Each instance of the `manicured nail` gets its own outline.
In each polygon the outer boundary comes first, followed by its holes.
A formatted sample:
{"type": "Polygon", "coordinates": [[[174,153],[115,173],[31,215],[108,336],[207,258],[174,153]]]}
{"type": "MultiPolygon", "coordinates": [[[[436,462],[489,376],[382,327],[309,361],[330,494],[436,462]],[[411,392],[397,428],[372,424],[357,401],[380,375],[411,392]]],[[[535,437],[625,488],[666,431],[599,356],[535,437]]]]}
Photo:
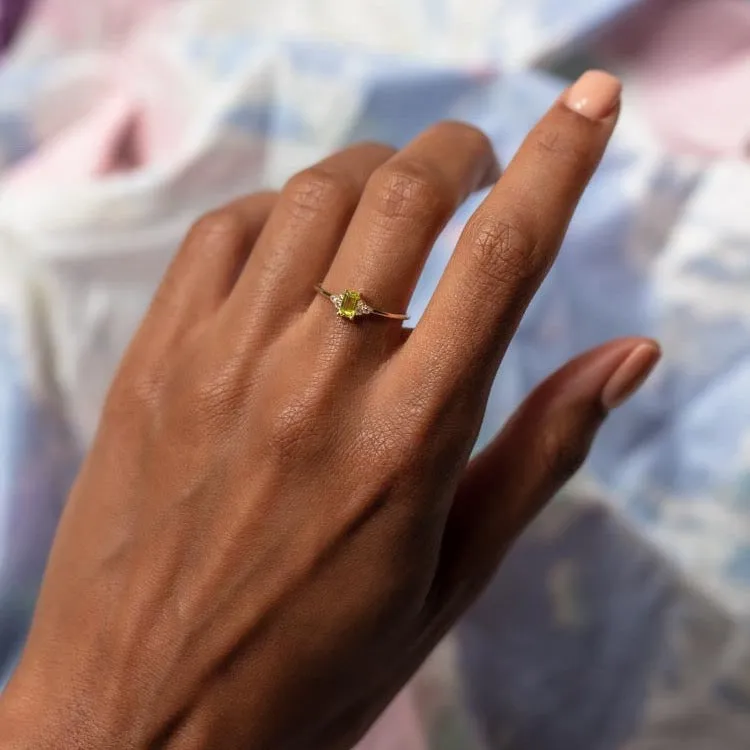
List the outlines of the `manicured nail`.
{"type": "Polygon", "coordinates": [[[620,406],[636,392],[649,376],[661,357],[661,351],[656,343],[643,343],[636,347],[614,373],[603,390],[601,398],[604,406],[608,411],[620,406]]]}
{"type": "Polygon", "coordinates": [[[569,108],[592,120],[599,120],[605,118],[613,112],[620,99],[622,88],[620,80],[606,72],[597,70],[590,70],[582,75],[566,94],[564,101],[569,108]]]}

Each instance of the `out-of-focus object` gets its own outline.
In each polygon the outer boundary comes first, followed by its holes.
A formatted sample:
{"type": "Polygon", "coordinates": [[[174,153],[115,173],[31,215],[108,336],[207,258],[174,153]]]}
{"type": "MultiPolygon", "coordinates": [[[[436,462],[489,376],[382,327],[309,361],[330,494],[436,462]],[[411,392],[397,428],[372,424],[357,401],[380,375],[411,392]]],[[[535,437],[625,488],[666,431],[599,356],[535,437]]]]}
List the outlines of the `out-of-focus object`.
{"type": "Polygon", "coordinates": [[[629,19],[603,38],[597,46],[603,55],[626,68],[639,95],[646,115],[667,147],[677,152],[705,157],[750,157],[750,5],[746,0],[662,0],[644,4],[629,19]]]}
{"type": "Polygon", "coordinates": [[[0,0],[0,54],[10,45],[23,21],[25,16],[34,0],[0,0]]]}

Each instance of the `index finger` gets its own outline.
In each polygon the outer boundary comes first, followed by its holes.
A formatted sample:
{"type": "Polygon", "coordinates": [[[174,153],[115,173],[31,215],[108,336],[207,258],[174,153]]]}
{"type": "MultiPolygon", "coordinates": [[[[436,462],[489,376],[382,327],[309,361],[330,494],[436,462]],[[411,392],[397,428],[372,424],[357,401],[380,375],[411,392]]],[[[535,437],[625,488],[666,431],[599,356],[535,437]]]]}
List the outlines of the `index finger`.
{"type": "Polygon", "coordinates": [[[428,367],[433,376],[452,379],[464,377],[472,363],[486,369],[491,380],[525,310],[555,258],[571,218],[583,192],[598,165],[615,126],[622,87],[618,79],[599,71],[588,71],[560,98],[527,138],[503,176],[467,224],[436,291],[403,354],[408,358],[410,349],[416,354],[414,365],[428,367]]]}

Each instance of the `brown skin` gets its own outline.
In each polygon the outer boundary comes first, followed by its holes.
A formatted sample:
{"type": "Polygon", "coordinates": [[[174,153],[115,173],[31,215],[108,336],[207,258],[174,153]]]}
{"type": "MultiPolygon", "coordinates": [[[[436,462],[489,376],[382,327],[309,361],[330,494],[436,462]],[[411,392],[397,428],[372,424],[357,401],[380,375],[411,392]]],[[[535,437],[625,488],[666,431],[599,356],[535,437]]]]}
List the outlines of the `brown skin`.
{"type": "Polygon", "coordinates": [[[97,438],[72,491],[54,544],[27,649],[0,706],[0,745],[6,749],[187,748],[292,750],[351,747],[485,585],[520,530],[581,462],[605,413],[601,395],[607,381],[642,339],[612,342],[570,364],[539,388],[482,456],[468,463],[492,380],[528,302],[554,259],[572,213],[608,142],[617,114],[593,122],[557,103],[539,125],[469,223],[428,309],[410,337],[398,323],[368,318],[355,323],[338,319],[330,303],[312,291],[317,281],[334,290],[355,287],[386,310],[405,310],[431,244],[458,205],[473,190],[496,181],[500,172],[486,137],[469,126],[448,122],[432,127],[399,153],[382,145],[357,145],[294,177],[279,195],[249,196],[204,218],[193,228],[169,270],[111,388],[97,438]]]}

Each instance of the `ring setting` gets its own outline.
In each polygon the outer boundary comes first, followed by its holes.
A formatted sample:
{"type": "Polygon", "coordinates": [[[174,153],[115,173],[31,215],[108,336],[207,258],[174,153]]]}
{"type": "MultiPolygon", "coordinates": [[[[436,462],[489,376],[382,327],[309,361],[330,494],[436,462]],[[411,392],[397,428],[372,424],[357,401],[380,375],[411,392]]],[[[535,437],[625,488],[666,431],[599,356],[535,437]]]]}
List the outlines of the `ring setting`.
{"type": "Polygon", "coordinates": [[[341,294],[337,294],[331,295],[330,300],[336,309],[339,316],[351,320],[358,316],[371,314],[372,308],[362,300],[361,294],[358,291],[346,290],[341,294]]]}
{"type": "Polygon", "coordinates": [[[358,291],[346,289],[341,293],[335,294],[328,292],[322,286],[318,285],[314,288],[318,293],[330,300],[336,310],[337,315],[347,320],[352,321],[358,317],[368,316],[373,315],[379,317],[396,320],[407,320],[409,316],[401,314],[385,312],[374,307],[364,300],[362,294],[358,291]]]}

